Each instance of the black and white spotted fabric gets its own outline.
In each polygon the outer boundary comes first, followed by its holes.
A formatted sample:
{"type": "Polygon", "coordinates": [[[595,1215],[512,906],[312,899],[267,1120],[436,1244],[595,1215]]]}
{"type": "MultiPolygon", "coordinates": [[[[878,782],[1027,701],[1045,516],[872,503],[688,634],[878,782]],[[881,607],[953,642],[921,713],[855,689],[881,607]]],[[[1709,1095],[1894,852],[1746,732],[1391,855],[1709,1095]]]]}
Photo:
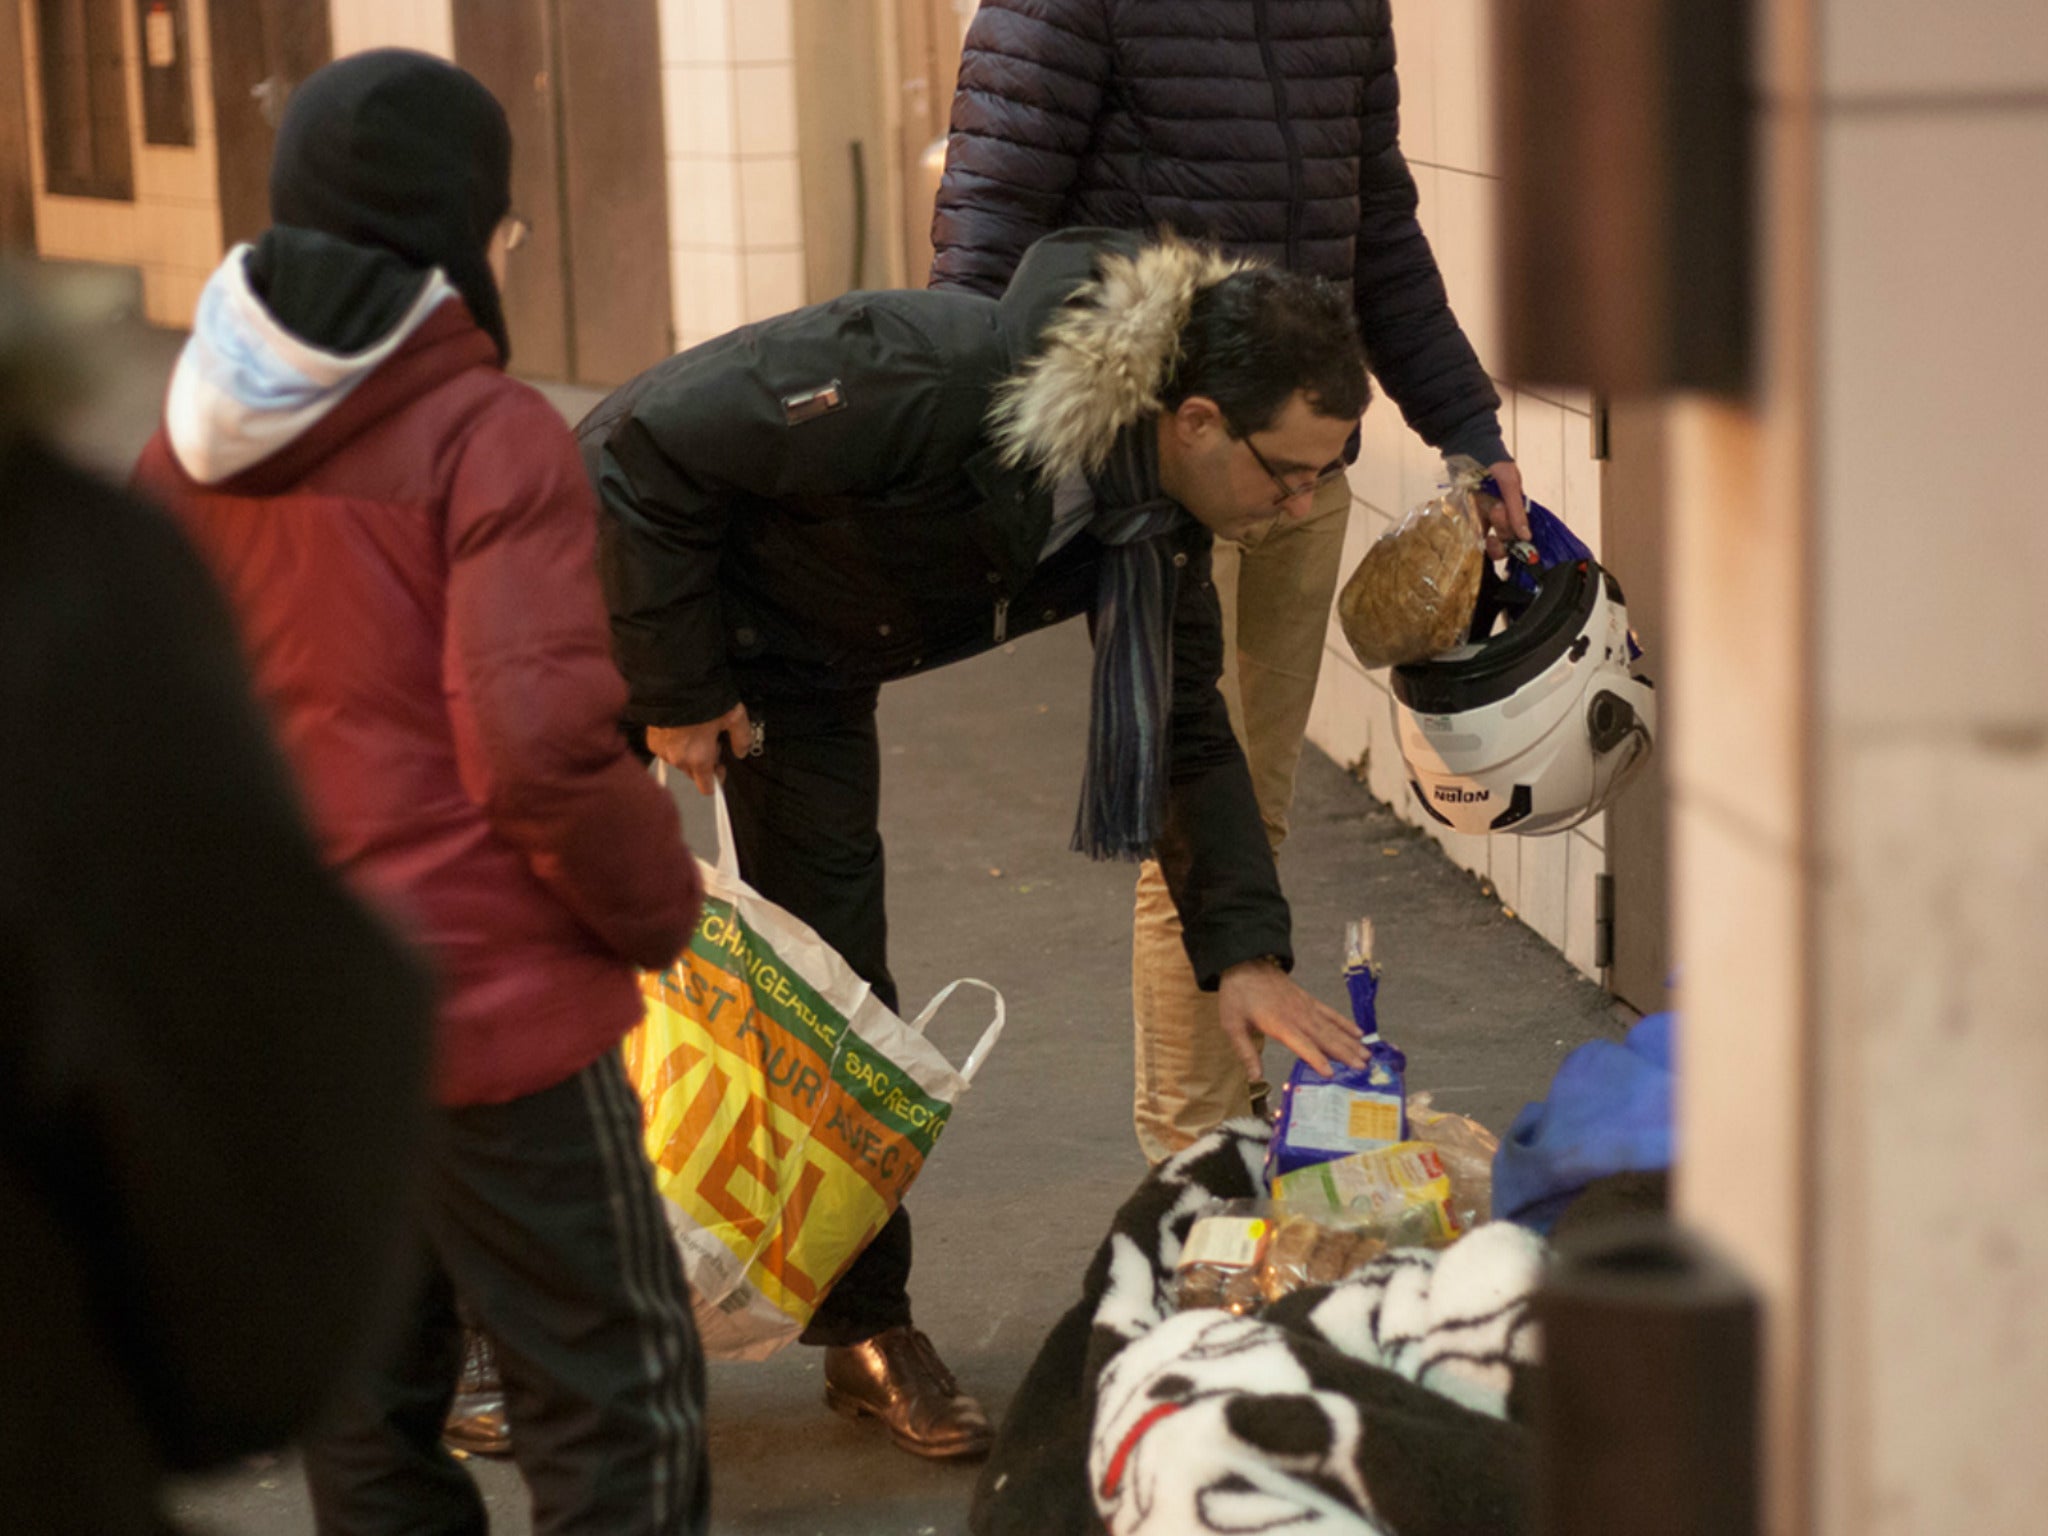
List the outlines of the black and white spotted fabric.
{"type": "Polygon", "coordinates": [[[1172,1273],[1193,1222],[1217,1201],[1258,1193],[1267,1128],[1235,1121],[1154,1171],[1119,1213],[1087,1276],[1081,1301],[1052,1332],[1013,1404],[977,1493],[970,1526],[980,1536],[1057,1533],[1171,1536],[1277,1531],[1385,1536],[1455,1536],[1521,1532],[1530,1438],[1514,1414],[1537,1356],[1527,1307],[1545,1261],[1542,1240],[1504,1223],[1482,1227],[1445,1251],[1397,1250],[1342,1284],[1296,1292],[1254,1320],[1212,1310],[1177,1314],[1172,1307],[1172,1273]]]}

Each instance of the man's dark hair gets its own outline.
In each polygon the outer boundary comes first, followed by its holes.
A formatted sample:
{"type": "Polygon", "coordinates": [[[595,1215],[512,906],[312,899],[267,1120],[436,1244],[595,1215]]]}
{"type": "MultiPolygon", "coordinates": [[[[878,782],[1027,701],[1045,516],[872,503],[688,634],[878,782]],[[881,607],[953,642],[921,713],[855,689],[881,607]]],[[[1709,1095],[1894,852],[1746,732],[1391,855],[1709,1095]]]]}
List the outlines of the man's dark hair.
{"type": "Polygon", "coordinates": [[[1334,419],[1358,419],[1372,395],[1350,302],[1342,291],[1327,280],[1264,267],[1237,272],[1198,293],[1181,334],[1181,357],[1160,392],[1169,411],[1194,394],[1215,400],[1235,435],[1247,435],[1268,428],[1294,393],[1304,391],[1317,414],[1334,419]]]}

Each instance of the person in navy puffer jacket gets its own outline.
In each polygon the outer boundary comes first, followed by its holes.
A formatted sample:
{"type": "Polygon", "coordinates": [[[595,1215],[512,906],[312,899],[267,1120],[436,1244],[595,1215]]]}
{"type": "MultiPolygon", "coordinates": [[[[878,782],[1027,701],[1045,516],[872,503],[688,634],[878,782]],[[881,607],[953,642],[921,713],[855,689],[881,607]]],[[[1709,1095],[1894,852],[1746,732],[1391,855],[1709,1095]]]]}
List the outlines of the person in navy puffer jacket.
{"type": "MultiPolygon", "coordinates": [[[[1347,287],[1371,368],[1410,426],[1434,448],[1491,466],[1503,494],[1493,513],[1495,532],[1527,538],[1519,473],[1508,456],[1497,417],[1499,398],[1450,308],[1433,254],[1417,220],[1417,190],[1398,142],[1398,85],[1388,0],[984,0],[968,29],[934,223],[931,286],[1000,295],[1025,248],[1048,232],[1077,224],[1175,231],[1347,287]]],[[[1222,685],[1274,848],[1283,840],[1342,555],[1350,494],[1341,477],[1321,489],[1310,516],[1216,545],[1214,571],[1229,642],[1222,685]]],[[[1140,873],[1134,929],[1135,1125],[1143,1151],[1155,1164],[1252,1106],[1246,1074],[1217,1023],[1214,997],[1197,989],[1157,863],[1140,873]]]]}

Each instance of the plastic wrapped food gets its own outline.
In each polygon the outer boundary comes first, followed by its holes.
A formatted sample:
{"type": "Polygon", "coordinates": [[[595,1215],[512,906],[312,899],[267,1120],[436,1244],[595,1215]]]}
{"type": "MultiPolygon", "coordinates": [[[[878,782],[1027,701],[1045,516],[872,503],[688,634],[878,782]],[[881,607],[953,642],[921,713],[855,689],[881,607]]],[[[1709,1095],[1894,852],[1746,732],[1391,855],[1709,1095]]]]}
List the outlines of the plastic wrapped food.
{"type": "Polygon", "coordinates": [[[1457,456],[1448,461],[1449,482],[1440,495],[1410,512],[1401,524],[1374,542],[1337,599],[1340,625],[1360,662],[1370,669],[1426,660],[1465,641],[1479,594],[1485,563],[1485,521],[1476,502],[1486,471],[1469,457],[1457,456]]]}
{"type": "Polygon", "coordinates": [[[1440,1155],[1451,1183],[1453,1211],[1462,1227],[1468,1230],[1491,1220],[1492,1170],[1499,1140],[1483,1126],[1468,1117],[1434,1109],[1431,1093],[1424,1091],[1410,1095],[1407,1105],[1411,1139],[1432,1145],[1440,1155]]]}
{"type": "Polygon", "coordinates": [[[1272,1200],[1275,1219],[1305,1218],[1326,1225],[1351,1227],[1380,1237],[1387,1246],[1440,1246],[1456,1239],[1465,1230],[1455,1211],[1452,1184],[1437,1148],[1413,1140],[1303,1167],[1273,1181],[1272,1200]]]}
{"type": "Polygon", "coordinates": [[[1338,1063],[1327,1078],[1303,1062],[1296,1062],[1283,1089],[1280,1116],[1268,1152],[1266,1171],[1269,1182],[1305,1165],[1403,1141],[1408,1136],[1405,1115],[1405,1054],[1380,1035],[1376,1010],[1378,970],[1372,959],[1373,929],[1369,918],[1347,924],[1344,974],[1355,1021],[1367,1050],[1366,1065],[1355,1068],[1338,1063]]]}
{"type": "Polygon", "coordinates": [[[1337,1283],[1383,1254],[1389,1245],[1384,1236],[1370,1228],[1327,1224],[1302,1216],[1278,1218],[1259,1273],[1259,1289],[1268,1304],[1299,1288],[1337,1283]]]}
{"type": "Polygon", "coordinates": [[[1257,1310],[1265,1300],[1260,1288],[1260,1271],[1272,1234],[1271,1223],[1255,1201],[1228,1201],[1196,1220],[1183,1247],[1175,1272],[1176,1303],[1180,1309],[1221,1308],[1241,1315],[1257,1310]]]}

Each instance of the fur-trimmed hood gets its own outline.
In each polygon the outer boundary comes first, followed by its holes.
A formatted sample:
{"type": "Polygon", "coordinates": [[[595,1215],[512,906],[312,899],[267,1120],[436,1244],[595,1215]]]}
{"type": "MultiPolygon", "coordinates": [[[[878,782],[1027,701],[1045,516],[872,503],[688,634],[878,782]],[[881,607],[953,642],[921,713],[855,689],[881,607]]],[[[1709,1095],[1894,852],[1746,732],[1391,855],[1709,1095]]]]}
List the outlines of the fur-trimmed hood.
{"type": "Polygon", "coordinates": [[[1033,332],[1029,361],[998,388],[989,419],[990,433],[1007,467],[1031,466],[1049,479],[1101,468],[1120,430],[1161,408],[1160,394],[1180,356],[1180,337],[1199,292],[1256,263],[1169,237],[1146,243],[1101,230],[1070,230],[1032,246],[1003,300],[1005,330],[1033,332]]]}

